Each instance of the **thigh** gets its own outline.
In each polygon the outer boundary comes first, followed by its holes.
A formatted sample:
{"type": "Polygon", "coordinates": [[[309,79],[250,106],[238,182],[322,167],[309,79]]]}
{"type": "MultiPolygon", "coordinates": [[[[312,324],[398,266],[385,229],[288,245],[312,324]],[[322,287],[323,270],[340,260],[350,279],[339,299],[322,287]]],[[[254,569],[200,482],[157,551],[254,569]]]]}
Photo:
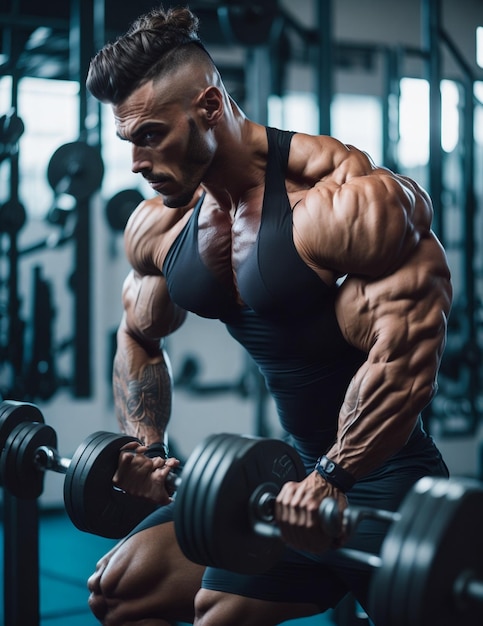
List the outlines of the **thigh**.
{"type": "Polygon", "coordinates": [[[206,590],[222,592],[260,601],[294,605],[310,605],[317,608],[312,612],[321,612],[334,607],[348,590],[347,584],[336,577],[331,565],[323,562],[320,556],[299,553],[286,546],[281,560],[266,572],[253,575],[245,575],[230,571],[213,568],[207,568],[203,577],[202,588],[206,590]]]}
{"type": "Polygon", "coordinates": [[[208,624],[212,626],[226,626],[226,624],[235,624],[239,626],[273,626],[289,620],[310,616],[321,612],[319,607],[315,604],[305,603],[295,603],[279,601],[275,602],[267,601],[226,593],[201,589],[198,593],[195,601],[196,617],[202,624],[208,624]]]}

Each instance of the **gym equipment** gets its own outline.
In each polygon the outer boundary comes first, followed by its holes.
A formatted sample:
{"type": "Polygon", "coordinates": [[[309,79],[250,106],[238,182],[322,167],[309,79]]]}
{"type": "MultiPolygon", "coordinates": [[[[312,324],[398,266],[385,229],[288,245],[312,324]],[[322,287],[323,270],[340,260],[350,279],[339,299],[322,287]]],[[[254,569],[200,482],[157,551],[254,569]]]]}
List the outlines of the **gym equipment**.
{"type": "Polygon", "coordinates": [[[22,120],[17,114],[15,108],[11,108],[7,113],[0,116],[0,163],[5,159],[11,156],[17,152],[17,145],[20,138],[26,129],[22,120]]]}
{"type": "MultiPolygon", "coordinates": [[[[407,626],[427,626],[430,622],[442,626],[463,623],[467,626],[477,626],[483,621],[483,535],[480,528],[483,518],[483,484],[469,479],[445,479],[425,477],[417,482],[396,512],[349,506],[341,516],[333,499],[325,499],[319,510],[321,526],[329,535],[339,536],[342,523],[349,536],[361,521],[368,518],[391,524],[379,555],[346,548],[335,549],[330,558],[355,560],[374,568],[368,607],[376,625],[407,626]]],[[[279,559],[284,546],[274,519],[274,500],[284,482],[302,480],[305,471],[296,451],[284,441],[222,433],[208,437],[191,454],[180,477],[171,472],[169,476],[170,488],[177,490],[174,517],[177,539],[186,557],[195,562],[247,574],[266,571],[279,559]]],[[[0,467],[5,487],[29,497],[37,490],[28,488],[29,479],[38,485],[35,471],[53,470],[65,473],[64,494],[67,510],[74,524],[82,530],[111,537],[126,535],[133,520],[122,517],[142,502],[114,488],[112,480],[121,446],[135,438],[101,432],[90,435],[69,460],[59,457],[52,445],[56,435],[43,421],[41,414],[32,404],[7,402],[0,403],[0,443],[3,449],[0,459],[0,467]]]]}
{"type": "MultiPolygon", "coordinates": [[[[262,571],[279,558],[283,545],[278,536],[269,541],[275,527],[264,525],[268,497],[274,498],[284,482],[302,480],[305,471],[296,451],[283,441],[219,434],[207,438],[190,457],[181,477],[171,471],[166,482],[169,493],[177,490],[177,529],[186,551],[190,549],[191,533],[195,533],[206,554],[213,554],[213,563],[222,562],[229,566],[231,562],[246,571],[262,571]],[[203,526],[195,529],[190,510],[194,499],[201,504],[195,515],[203,526]],[[229,549],[226,544],[226,527],[237,537],[229,549]],[[252,523],[261,527],[261,534],[252,534],[252,523]],[[182,513],[184,505],[188,514],[182,513]]],[[[123,538],[157,506],[145,500],[132,496],[113,486],[112,479],[117,467],[120,450],[127,442],[140,441],[133,437],[100,431],[91,434],[78,446],[71,459],[61,457],[56,449],[56,434],[50,426],[45,425],[41,412],[31,403],[5,401],[0,404],[0,474],[4,488],[18,498],[31,499],[41,496],[46,469],[64,474],[64,503],[71,521],[80,530],[108,538],[123,538]]]]}
{"type": "Polygon", "coordinates": [[[3,401],[0,405],[0,482],[9,493],[20,499],[35,499],[42,495],[45,471],[49,470],[66,475],[64,482],[64,498],[66,509],[72,521],[80,530],[108,538],[121,538],[157,507],[146,500],[132,496],[113,486],[112,479],[117,467],[120,450],[126,443],[139,440],[133,437],[100,431],[92,434],[78,447],[71,460],[60,456],[56,450],[57,438],[54,430],[46,424],[39,409],[34,404],[12,401],[3,401]]]}
{"type": "Polygon", "coordinates": [[[15,235],[23,228],[27,220],[25,207],[18,199],[12,198],[0,206],[0,232],[4,232],[15,235]]]}
{"type": "Polygon", "coordinates": [[[105,209],[107,222],[113,231],[118,232],[123,232],[130,216],[133,211],[144,199],[143,195],[136,189],[125,189],[115,194],[107,203],[105,209]]]}
{"type": "MultiPolygon", "coordinates": [[[[349,536],[364,519],[372,519],[391,524],[379,555],[346,548],[337,549],[334,553],[338,558],[355,560],[375,568],[370,597],[370,610],[376,625],[407,626],[426,626],[433,623],[442,626],[463,623],[467,626],[479,626],[483,620],[483,536],[481,529],[483,518],[483,484],[469,479],[441,479],[426,477],[416,483],[397,512],[368,508],[348,507],[342,517],[334,500],[325,499],[319,510],[321,525],[328,534],[339,537],[342,522],[349,536]]],[[[175,524],[178,541],[186,557],[201,564],[252,574],[268,570],[279,559],[282,544],[280,531],[274,523],[273,506],[276,495],[284,482],[301,478],[284,477],[282,468],[297,467],[297,462],[290,453],[287,462],[276,444],[273,450],[270,440],[242,438],[226,435],[215,436],[200,444],[187,461],[177,493],[175,512],[175,524]],[[272,482],[275,465],[281,469],[279,481],[272,482]]]]}
{"type": "Polygon", "coordinates": [[[218,18],[221,30],[227,41],[241,44],[245,46],[254,46],[267,44],[270,38],[270,34],[276,18],[279,13],[277,0],[259,0],[249,3],[241,3],[236,0],[233,2],[229,2],[225,3],[217,9],[218,18]]]}
{"type": "Polygon", "coordinates": [[[79,201],[87,198],[100,188],[104,173],[104,165],[98,148],[80,141],[63,144],[54,152],[48,164],[47,177],[49,184],[57,195],[64,194],[71,195],[79,201]]]}
{"type": "Polygon", "coordinates": [[[190,560],[205,565],[210,565],[243,573],[255,573],[265,571],[279,559],[284,548],[276,527],[270,523],[273,519],[273,502],[285,481],[301,481],[306,473],[300,458],[294,449],[283,441],[227,434],[217,434],[210,436],[198,445],[188,459],[178,482],[174,518],[176,534],[181,549],[190,560]]]}
{"type": "Polygon", "coordinates": [[[407,626],[426,626],[431,623],[446,626],[463,623],[467,626],[477,626],[483,622],[483,563],[481,557],[483,546],[481,527],[483,519],[483,484],[470,479],[439,479],[426,477],[419,480],[407,496],[397,512],[353,507],[348,507],[341,517],[334,500],[327,499],[322,503],[320,512],[324,527],[332,536],[337,536],[343,524],[350,536],[360,522],[368,518],[391,522],[379,556],[365,552],[343,548],[337,551],[342,557],[360,561],[374,568],[369,600],[369,608],[376,625],[407,626]]]}

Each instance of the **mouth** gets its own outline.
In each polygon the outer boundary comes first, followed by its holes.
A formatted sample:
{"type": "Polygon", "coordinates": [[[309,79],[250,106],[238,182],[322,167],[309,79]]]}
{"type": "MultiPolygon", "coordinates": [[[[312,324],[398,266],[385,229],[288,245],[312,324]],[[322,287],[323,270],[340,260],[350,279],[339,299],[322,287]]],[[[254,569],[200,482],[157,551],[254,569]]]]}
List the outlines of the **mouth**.
{"type": "Polygon", "coordinates": [[[174,181],[171,179],[150,179],[146,178],[146,180],[154,191],[161,193],[174,184],[174,181]]]}

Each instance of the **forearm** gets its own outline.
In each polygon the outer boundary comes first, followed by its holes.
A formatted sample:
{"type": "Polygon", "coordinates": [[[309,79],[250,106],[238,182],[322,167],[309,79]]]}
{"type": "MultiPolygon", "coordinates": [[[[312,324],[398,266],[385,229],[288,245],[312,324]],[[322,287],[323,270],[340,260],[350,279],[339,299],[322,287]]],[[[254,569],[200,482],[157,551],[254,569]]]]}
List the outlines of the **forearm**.
{"type": "Polygon", "coordinates": [[[423,384],[419,384],[417,379],[408,379],[407,375],[394,364],[389,363],[371,364],[366,363],[357,373],[348,389],[344,403],[340,411],[337,438],[333,446],[327,451],[326,456],[340,466],[358,480],[381,465],[405,445],[415,426],[421,410],[427,405],[434,393],[434,387],[426,378],[423,384]]]}
{"type": "Polygon", "coordinates": [[[118,333],[118,345],[114,361],[113,376],[113,386],[116,414],[121,431],[138,438],[147,445],[158,441],[162,441],[171,415],[172,380],[167,357],[157,342],[153,342],[145,346],[121,330],[118,333]]]}

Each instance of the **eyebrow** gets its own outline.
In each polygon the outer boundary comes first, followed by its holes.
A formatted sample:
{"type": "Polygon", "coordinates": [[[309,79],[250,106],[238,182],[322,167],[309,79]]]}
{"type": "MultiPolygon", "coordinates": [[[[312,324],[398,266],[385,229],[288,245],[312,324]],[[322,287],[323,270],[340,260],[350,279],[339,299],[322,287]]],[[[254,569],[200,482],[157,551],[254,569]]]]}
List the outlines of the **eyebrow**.
{"type": "Polygon", "coordinates": [[[133,134],[131,138],[126,137],[118,131],[116,131],[117,137],[123,141],[127,141],[131,143],[136,143],[136,140],[143,136],[145,133],[154,129],[159,131],[161,127],[166,126],[160,122],[154,122],[150,121],[143,124],[136,129],[133,134]]]}

